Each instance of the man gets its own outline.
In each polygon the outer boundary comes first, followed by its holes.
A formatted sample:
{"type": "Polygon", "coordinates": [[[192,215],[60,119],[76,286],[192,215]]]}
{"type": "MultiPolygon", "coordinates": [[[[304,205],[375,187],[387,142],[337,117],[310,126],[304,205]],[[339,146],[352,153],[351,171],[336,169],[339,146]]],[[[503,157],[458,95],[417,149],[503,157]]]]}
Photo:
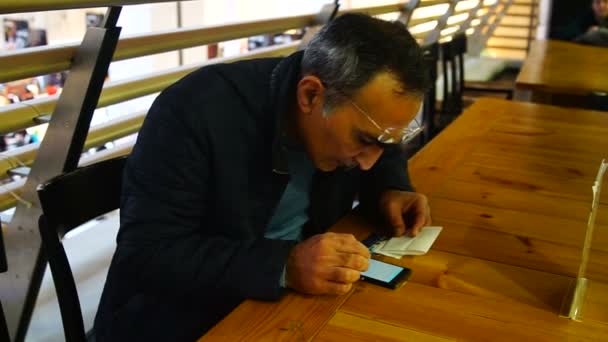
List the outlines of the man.
{"type": "Polygon", "coordinates": [[[585,42],[594,37],[602,34],[602,32],[608,28],[608,0],[592,0],[591,8],[587,10],[576,18],[572,23],[557,32],[556,38],[566,40],[585,42]]]}
{"type": "Polygon", "coordinates": [[[196,339],[245,299],[278,300],[286,287],[307,294],[345,294],[368,266],[369,251],[351,235],[324,232],[350,209],[357,194],[363,209],[371,213],[381,213],[390,223],[393,235],[415,234],[431,220],[425,196],[412,192],[400,143],[413,136],[407,127],[418,111],[428,82],[419,47],[403,25],[360,15],[343,15],[324,27],[303,51],[285,58],[262,59],[201,68],[165,90],[152,105],[125,170],[118,246],[112,262],[96,320],[96,335],[101,341],[154,340],[188,341],[196,339]]]}

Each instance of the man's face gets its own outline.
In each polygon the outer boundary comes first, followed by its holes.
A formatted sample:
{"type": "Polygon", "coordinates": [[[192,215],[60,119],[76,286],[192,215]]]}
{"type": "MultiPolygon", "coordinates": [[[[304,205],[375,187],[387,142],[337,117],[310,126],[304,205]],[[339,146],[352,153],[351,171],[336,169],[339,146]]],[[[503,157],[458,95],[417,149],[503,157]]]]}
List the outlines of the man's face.
{"type": "MultiPolygon", "coordinates": [[[[408,126],[420,109],[421,103],[421,98],[417,96],[407,96],[402,93],[399,83],[387,73],[383,72],[379,74],[366,85],[352,98],[352,102],[347,101],[333,110],[324,117],[323,113],[324,95],[325,88],[320,86],[310,107],[305,110],[306,114],[299,116],[298,123],[301,138],[311,159],[316,167],[324,171],[331,171],[339,167],[352,167],[357,166],[364,170],[368,170],[377,162],[384,150],[383,145],[378,143],[377,139],[385,129],[400,131],[408,126]],[[371,119],[377,123],[379,128],[361,111],[367,113],[371,119]]],[[[400,133],[394,133],[395,142],[400,140],[400,133]]]]}
{"type": "Polygon", "coordinates": [[[608,16],[608,0],[593,0],[592,7],[596,17],[601,18],[607,18],[608,16]]]}

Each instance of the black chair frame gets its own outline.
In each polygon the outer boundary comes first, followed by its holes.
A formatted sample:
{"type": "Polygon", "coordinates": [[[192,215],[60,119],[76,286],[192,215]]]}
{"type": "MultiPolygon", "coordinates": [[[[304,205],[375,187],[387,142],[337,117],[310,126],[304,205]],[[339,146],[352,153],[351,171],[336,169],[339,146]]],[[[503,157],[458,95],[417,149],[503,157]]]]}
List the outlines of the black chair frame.
{"type": "Polygon", "coordinates": [[[43,214],[39,217],[39,227],[42,239],[43,249],[47,256],[56,290],[65,334],[66,341],[87,341],[87,336],[85,332],[81,308],[74,279],[69,262],[61,241],[66,233],[88,221],[119,208],[122,182],[122,172],[127,157],[121,157],[93,164],[55,177],[41,185],[37,189],[43,214]]]}
{"type": "Polygon", "coordinates": [[[428,143],[431,140],[435,133],[435,121],[437,113],[436,107],[437,103],[436,96],[436,82],[438,75],[437,64],[439,60],[439,43],[433,43],[422,47],[423,56],[425,65],[429,73],[430,87],[425,94],[423,106],[423,115],[422,120],[424,128],[424,144],[428,143]]]}
{"type": "Polygon", "coordinates": [[[463,35],[457,35],[449,42],[443,43],[440,45],[442,69],[444,78],[443,87],[443,98],[441,110],[443,116],[450,120],[461,113],[463,109],[464,73],[464,54],[466,51],[466,35],[463,42],[463,35]]]}

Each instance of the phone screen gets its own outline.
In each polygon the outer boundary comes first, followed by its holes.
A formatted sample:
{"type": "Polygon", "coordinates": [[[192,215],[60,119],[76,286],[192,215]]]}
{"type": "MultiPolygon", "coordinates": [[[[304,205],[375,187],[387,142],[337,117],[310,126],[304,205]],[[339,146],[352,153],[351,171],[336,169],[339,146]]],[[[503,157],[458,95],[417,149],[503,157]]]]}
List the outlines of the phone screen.
{"type": "Polygon", "coordinates": [[[361,273],[362,276],[378,280],[389,283],[404,269],[401,267],[371,259],[369,261],[369,266],[367,271],[361,273]]]}
{"type": "Polygon", "coordinates": [[[408,268],[397,266],[372,259],[370,258],[368,270],[361,273],[362,279],[371,283],[388,288],[395,289],[401,286],[409,277],[412,271],[408,268]]]}

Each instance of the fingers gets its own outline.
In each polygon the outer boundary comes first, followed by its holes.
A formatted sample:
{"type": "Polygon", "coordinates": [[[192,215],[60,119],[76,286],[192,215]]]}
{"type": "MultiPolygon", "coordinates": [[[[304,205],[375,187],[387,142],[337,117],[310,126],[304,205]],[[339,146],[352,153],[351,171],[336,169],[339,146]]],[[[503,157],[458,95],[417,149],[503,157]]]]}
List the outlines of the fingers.
{"type": "Polygon", "coordinates": [[[408,229],[411,236],[416,236],[420,231],[426,224],[427,219],[426,210],[422,209],[423,210],[416,210],[415,213],[415,218],[411,228],[408,229]]]}
{"type": "Polygon", "coordinates": [[[323,283],[322,288],[324,289],[323,293],[326,294],[342,295],[348,293],[352,288],[352,283],[345,284],[341,283],[337,283],[329,281],[323,283]]]}
{"type": "Polygon", "coordinates": [[[431,224],[430,211],[426,197],[421,194],[416,201],[411,207],[403,208],[404,215],[409,212],[414,216],[410,227],[407,229],[410,236],[416,236],[424,226],[427,226],[431,224]]]}
{"type": "Polygon", "coordinates": [[[318,286],[321,292],[325,294],[334,294],[341,295],[346,293],[350,291],[352,287],[352,284],[360,279],[360,272],[351,269],[339,267],[335,267],[327,270],[326,278],[323,279],[318,286]]]}
{"type": "Polygon", "coordinates": [[[369,266],[369,257],[363,257],[359,255],[351,254],[342,254],[343,263],[341,267],[345,267],[359,271],[366,271],[369,266]]]}
{"type": "Polygon", "coordinates": [[[361,272],[366,271],[369,265],[369,258],[361,256],[356,254],[348,253],[338,253],[334,255],[327,256],[327,263],[332,266],[339,267],[343,267],[359,271],[361,272]]]}
{"type": "Polygon", "coordinates": [[[426,212],[425,225],[426,226],[430,226],[432,225],[432,221],[430,212],[430,208],[428,208],[426,212]]]}
{"type": "Polygon", "coordinates": [[[360,272],[367,270],[369,264],[370,252],[365,246],[355,239],[354,235],[346,234],[326,233],[317,235],[298,244],[291,251],[286,264],[286,284],[293,289],[302,292],[312,294],[345,294],[352,288],[352,284],[360,279],[360,272]]]}
{"type": "Polygon", "coordinates": [[[402,207],[397,202],[388,205],[387,210],[388,219],[391,226],[393,230],[393,236],[400,236],[404,234],[406,230],[406,226],[403,217],[402,207]]]}
{"type": "Polygon", "coordinates": [[[356,270],[348,268],[342,267],[329,267],[324,269],[321,275],[321,278],[327,281],[346,284],[355,282],[360,279],[360,272],[356,270]]]}
{"type": "Polygon", "coordinates": [[[336,251],[342,253],[346,253],[358,255],[368,259],[372,256],[371,255],[367,247],[360,242],[351,234],[327,233],[323,235],[327,235],[330,236],[336,244],[334,246],[336,251]]]}

